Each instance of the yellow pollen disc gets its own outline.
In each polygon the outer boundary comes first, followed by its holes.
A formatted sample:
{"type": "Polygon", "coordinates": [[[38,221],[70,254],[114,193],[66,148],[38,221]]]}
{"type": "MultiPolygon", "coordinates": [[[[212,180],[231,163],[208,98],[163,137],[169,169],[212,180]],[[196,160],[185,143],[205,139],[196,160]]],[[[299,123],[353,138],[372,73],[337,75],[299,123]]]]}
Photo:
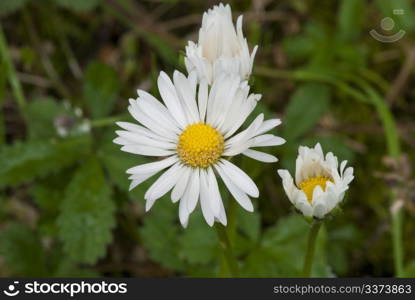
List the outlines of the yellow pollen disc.
{"type": "Polygon", "coordinates": [[[218,131],[209,125],[201,123],[193,123],[195,124],[188,125],[179,137],[179,140],[177,148],[177,152],[182,162],[193,167],[199,167],[206,168],[216,162],[220,157],[224,149],[224,138],[218,131]]]}
{"type": "Polygon", "coordinates": [[[308,178],[299,185],[299,188],[306,194],[308,202],[311,204],[313,199],[312,200],[313,192],[316,186],[320,186],[324,192],[325,190],[327,181],[333,182],[334,181],[330,178],[326,176],[318,176],[316,177],[308,178]]]}

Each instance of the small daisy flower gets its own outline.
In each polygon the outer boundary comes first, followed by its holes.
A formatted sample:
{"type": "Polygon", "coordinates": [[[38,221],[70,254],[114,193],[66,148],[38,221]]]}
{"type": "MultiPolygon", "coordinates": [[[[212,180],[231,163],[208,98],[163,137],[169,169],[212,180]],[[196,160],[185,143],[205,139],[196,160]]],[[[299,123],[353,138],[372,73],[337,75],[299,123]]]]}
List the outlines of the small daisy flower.
{"type": "Polygon", "coordinates": [[[202,25],[199,31],[199,39],[197,44],[189,40],[186,50],[185,64],[189,73],[194,70],[196,70],[200,79],[206,79],[210,85],[213,82],[214,78],[223,73],[239,74],[243,80],[248,79],[251,73],[254,58],[257,50],[257,45],[250,55],[247,41],[242,32],[242,16],[239,16],[235,27],[233,23],[231,9],[229,5],[219,4],[203,14],[202,25]]]}
{"type": "Polygon", "coordinates": [[[250,148],[255,147],[275,146],[283,144],[286,140],[271,134],[263,134],[282,123],[277,119],[265,120],[262,113],[245,129],[236,134],[261,97],[257,94],[250,94],[247,82],[240,82],[239,76],[222,74],[209,88],[206,81],[198,82],[196,73],[191,73],[188,77],[176,71],[173,76],[173,81],[162,71],[158,78],[158,88],[164,104],[145,91],[138,90],[138,99],[130,99],[129,113],[142,125],[125,122],[117,122],[119,126],[124,129],[116,132],[118,136],[113,142],[122,145],[121,150],[139,155],[163,157],[158,161],[136,166],[127,170],[131,180],[131,189],[163,170],[167,169],[145,193],[146,211],[150,209],[156,201],[171,190],[171,202],[179,202],[179,216],[182,226],[187,226],[189,216],[194,210],[199,202],[206,221],[211,227],[216,220],[226,226],[227,220],[218,186],[216,174],[220,176],[227,188],[239,204],[248,211],[254,211],[250,197],[259,197],[258,187],[247,174],[225,158],[241,154],[263,162],[277,162],[277,157],[250,148]]]}
{"type": "Polygon", "coordinates": [[[313,149],[303,146],[299,146],[299,154],[296,160],[296,164],[295,185],[293,179],[287,170],[278,169],[278,173],[282,179],[284,189],[291,203],[307,217],[324,218],[326,214],[330,213],[343,199],[345,194],[349,187],[349,183],[353,180],[353,168],[349,167],[345,169],[347,161],[343,161],[340,165],[340,173],[338,169],[338,159],[330,152],[324,156],[321,146],[318,142],[313,149]]]}

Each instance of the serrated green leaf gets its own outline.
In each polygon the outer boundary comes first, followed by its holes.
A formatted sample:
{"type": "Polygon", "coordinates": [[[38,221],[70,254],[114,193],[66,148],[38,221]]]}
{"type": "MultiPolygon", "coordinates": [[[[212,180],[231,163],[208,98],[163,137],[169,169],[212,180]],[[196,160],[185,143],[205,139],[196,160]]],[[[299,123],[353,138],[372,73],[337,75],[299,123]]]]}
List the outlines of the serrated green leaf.
{"type": "Polygon", "coordinates": [[[97,271],[92,269],[82,268],[73,263],[70,262],[64,259],[63,259],[61,263],[53,275],[53,277],[60,278],[64,277],[77,278],[95,278],[100,277],[100,275],[97,271]]]}
{"type": "Polygon", "coordinates": [[[197,210],[191,215],[188,227],[182,231],[184,232],[180,237],[180,251],[179,253],[180,257],[191,264],[208,264],[214,261],[219,254],[219,243],[215,229],[209,226],[205,221],[202,215],[201,210],[197,210]]]}
{"type": "Polygon", "coordinates": [[[38,228],[40,233],[44,236],[54,237],[58,235],[58,231],[56,223],[56,219],[59,213],[62,201],[64,198],[64,192],[67,184],[73,176],[73,169],[65,169],[56,174],[52,174],[36,181],[31,187],[31,193],[39,210],[38,228]]]}
{"type": "Polygon", "coordinates": [[[329,106],[330,94],[330,90],[325,84],[311,83],[307,83],[298,88],[297,90],[291,98],[285,112],[285,117],[283,121],[283,137],[289,140],[293,140],[303,135],[313,128],[320,118],[327,110],[329,106]]]}
{"type": "Polygon", "coordinates": [[[43,99],[36,99],[29,103],[26,108],[27,114],[31,117],[27,119],[29,135],[30,139],[45,139],[57,136],[57,132],[54,125],[54,119],[60,114],[64,112],[64,108],[51,98],[47,98],[43,99]]]}
{"type": "Polygon", "coordinates": [[[92,264],[105,254],[107,244],[111,241],[112,237],[111,231],[115,224],[115,206],[111,198],[111,190],[106,182],[103,172],[96,158],[89,158],[76,173],[65,192],[65,196],[61,208],[61,213],[58,219],[59,234],[64,246],[64,251],[69,258],[75,261],[92,264]]]}
{"type": "Polygon", "coordinates": [[[46,264],[45,263],[45,258],[40,240],[36,233],[35,233],[26,226],[22,224],[12,223],[0,234],[0,254],[5,261],[9,269],[13,274],[14,276],[37,277],[47,276],[46,264]]]}
{"type": "Polygon", "coordinates": [[[63,7],[77,11],[86,11],[90,10],[94,8],[99,4],[100,0],[54,0],[57,4],[63,7]]]}
{"type": "Polygon", "coordinates": [[[98,151],[98,156],[110,178],[111,182],[121,190],[127,193],[130,199],[137,200],[143,200],[145,191],[149,188],[154,179],[152,178],[144,182],[131,191],[129,189],[130,181],[126,172],[127,169],[138,165],[147,163],[152,161],[146,157],[124,152],[120,150],[120,146],[113,143],[112,140],[116,137],[115,132],[118,128],[114,126],[106,129],[104,136],[100,139],[100,145],[98,151]]]}
{"type": "Polygon", "coordinates": [[[10,146],[5,146],[0,149],[0,186],[10,185],[14,185],[30,181],[37,177],[41,177],[53,172],[55,172],[76,162],[87,153],[89,153],[90,139],[86,137],[76,138],[60,141],[48,141],[18,142],[10,146]]]}
{"type": "Polygon", "coordinates": [[[0,16],[2,15],[6,15],[14,12],[18,10],[23,8],[30,0],[1,0],[0,3],[0,16]]]}
{"type": "Polygon", "coordinates": [[[119,91],[119,82],[117,73],[113,68],[105,64],[98,62],[92,62],[87,67],[84,80],[83,95],[90,113],[91,113],[92,117],[97,118],[106,116],[110,113],[112,109],[119,91]]]}
{"type": "Polygon", "coordinates": [[[177,219],[177,206],[173,205],[166,197],[164,197],[156,202],[150,213],[147,214],[144,219],[144,223],[139,232],[142,238],[144,247],[148,249],[150,258],[168,268],[179,271],[184,269],[185,265],[178,255],[180,250],[179,237],[179,228],[176,221],[177,219]]]}
{"type": "MultiPolygon", "coordinates": [[[[243,269],[243,276],[262,277],[295,277],[301,275],[306,246],[307,237],[309,230],[309,226],[300,215],[292,215],[287,217],[280,219],[277,224],[268,229],[264,234],[259,245],[248,257],[243,269]]],[[[323,228],[319,231],[312,273],[313,276],[331,276],[330,269],[326,263],[325,252],[325,246],[326,236],[323,228]]]]}

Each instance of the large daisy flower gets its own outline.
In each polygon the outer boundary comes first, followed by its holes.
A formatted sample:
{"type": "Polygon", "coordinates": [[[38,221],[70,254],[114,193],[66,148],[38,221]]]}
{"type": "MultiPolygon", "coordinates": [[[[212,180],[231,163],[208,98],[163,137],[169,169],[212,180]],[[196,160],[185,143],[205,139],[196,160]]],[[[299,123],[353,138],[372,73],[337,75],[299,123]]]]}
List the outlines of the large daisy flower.
{"type": "Polygon", "coordinates": [[[226,73],[239,74],[242,79],[247,79],[251,73],[254,58],[257,50],[257,45],[250,55],[247,41],[242,32],[242,16],[239,16],[235,27],[233,23],[231,9],[229,5],[219,4],[203,14],[202,25],[199,31],[199,38],[197,44],[189,40],[186,50],[185,64],[189,73],[196,70],[200,79],[204,79],[211,83],[213,82],[214,78],[225,72],[226,73]]]}
{"type": "Polygon", "coordinates": [[[162,71],[158,78],[158,88],[164,104],[145,91],[138,90],[138,99],[130,99],[129,113],[142,125],[118,121],[117,125],[124,129],[116,132],[118,136],[113,142],[122,145],[121,150],[139,155],[163,157],[158,161],[136,166],[127,170],[131,180],[130,190],[162,170],[167,169],[145,193],[146,211],[150,209],[156,201],[171,190],[171,200],[175,202],[179,201],[179,216],[182,226],[187,226],[189,216],[195,209],[199,201],[205,220],[211,227],[216,220],[226,225],[226,215],[217,183],[216,174],[220,176],[227,188],[239,204],[248,211],[254,211],[250,197],[259,197],[258,187],[247,174],[226,158],[241,154],[263,162],[277,162],[277,157],[250,148],[255,147],[274,146],[283,144],[286,140],[271,134],[263,134],[281,123],[279,119],[264,120],[263,114],[258,115],[254,121],[245,129],[236,134],[261,97],[257,94],[250,94],[247,82],[241,82],[239,76],[222,74],[209,88],[206,80],[198,83],[196,73],[191,73],[188,77],[176,71],[173,76],[173,81],[162,71]]]}
{"type": "Polygon", "coordinates": [[[349,183],[354,179],[352,166],[345,169],[347,162],[342,160],[339,171],[337,158],[331,151],[324,156],[321,146],[318,142],[313,149],[303,146],[299,146],[299,152],[296,163],[295,183],[287,170],[278,169],[278,173],[282,179],[284,189],[289,199],[295,207],[308,217],[322,218],[331,211],[343,200],[345,193],[349,187],[349,183]]]}

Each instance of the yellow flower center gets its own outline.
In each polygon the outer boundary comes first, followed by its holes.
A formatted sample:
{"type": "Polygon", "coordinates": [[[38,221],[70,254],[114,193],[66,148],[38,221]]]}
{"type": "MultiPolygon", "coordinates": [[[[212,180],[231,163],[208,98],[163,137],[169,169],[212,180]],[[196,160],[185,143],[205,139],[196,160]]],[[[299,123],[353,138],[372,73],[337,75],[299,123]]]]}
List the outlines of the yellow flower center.
{"type": "Polygon", "coordinates": [[[328,181],[332,182],[334,181],[330,178],[326,176],[317,176],[315,177],[309,178],[303,181],[299,186],[300,189],[306,194],[308,202],[311,204],[313,199],[313,192],[316,186],[320,186],[324,192],[326,188],[326,184],[328,181]]]}
{"type": "Polygon", "coordinates": [[[216,162],[220,157],[224,149],[224,138],[218,131],[209,125],[201,123],[193,123],[195,124],[188,125],[184,131],[180,134],[177,149],[178,155],[182,162],[193,167],[199,167],[206,168],[216,162]]]}

